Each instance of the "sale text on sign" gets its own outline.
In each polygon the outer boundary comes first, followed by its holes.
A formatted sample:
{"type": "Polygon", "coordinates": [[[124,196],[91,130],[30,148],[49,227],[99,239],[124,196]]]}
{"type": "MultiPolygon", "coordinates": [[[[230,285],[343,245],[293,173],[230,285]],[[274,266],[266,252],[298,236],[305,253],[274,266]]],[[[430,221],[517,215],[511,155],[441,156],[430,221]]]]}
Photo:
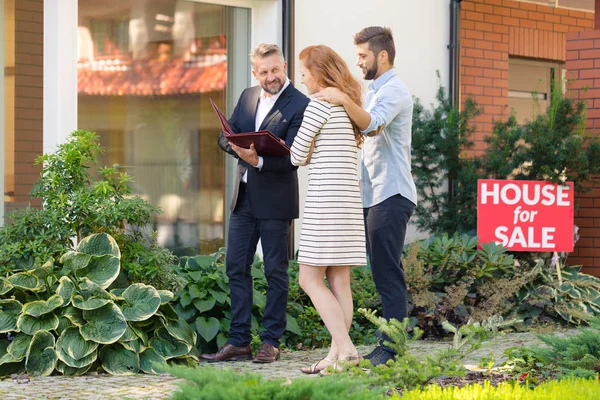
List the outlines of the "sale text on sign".
{"type": "Polygon", "coordinates": [[[480,243],[496,242],[513,251],[562,251],[569,252],[573,251],[574,186],[572,182],[561,184],[539,181],[483,180],[478,180],[478,190],[477,229],[480,243]]]}

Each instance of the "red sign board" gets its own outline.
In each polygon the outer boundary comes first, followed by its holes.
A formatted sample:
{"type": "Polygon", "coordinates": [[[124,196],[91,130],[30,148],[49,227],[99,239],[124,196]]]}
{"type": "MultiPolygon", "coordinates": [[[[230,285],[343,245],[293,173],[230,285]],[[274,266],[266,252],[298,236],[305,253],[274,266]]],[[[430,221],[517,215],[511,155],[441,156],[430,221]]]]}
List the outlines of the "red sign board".
{"type": "Polygon", "coordinates": [[[574,197],[574,187],[572,181],[560,185],[543,181],[487,180],[478,180],[478,189],[477,230],[480,243],[496,242],[513,251],[560,251],[569,252],[573,251],[574,197]]]}

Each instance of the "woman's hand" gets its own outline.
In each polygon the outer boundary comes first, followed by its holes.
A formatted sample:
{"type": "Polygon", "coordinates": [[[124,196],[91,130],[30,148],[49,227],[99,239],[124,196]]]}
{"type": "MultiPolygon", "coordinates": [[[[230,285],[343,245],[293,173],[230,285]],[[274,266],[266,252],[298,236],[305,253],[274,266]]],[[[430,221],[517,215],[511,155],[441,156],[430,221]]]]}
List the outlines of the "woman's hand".
{"type": "Polygon", "coordinates": [[[305,164],[303,165],[308,165],[310,163],[312,155],[314,150],[315,145],[315,141],[314,139],[311,143],[310,149],[309,150],[307,159],[305,164]]]}

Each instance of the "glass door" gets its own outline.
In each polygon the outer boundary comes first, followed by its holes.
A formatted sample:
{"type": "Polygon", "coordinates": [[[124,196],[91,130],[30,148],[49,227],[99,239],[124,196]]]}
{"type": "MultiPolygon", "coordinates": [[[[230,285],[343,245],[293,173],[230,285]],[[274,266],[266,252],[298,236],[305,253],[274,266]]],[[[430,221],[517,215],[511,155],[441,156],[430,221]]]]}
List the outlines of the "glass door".
{"type": "Polygon", "coordinates": [[[78,128],[96,132],[106,150],[100,164],[118,166],[134,177],[134,192],[164,211],[155,221],[159,244],[168,247],[178,255],[209,253],[224,245],[226,211],[228,207],[226,183],[227,170],[225,153],[218,148],[219,123],[209,103],[209,98],[230,112],[235,101],[230,93],[247,86],[250,74],[248,65],[250,17],[249,9],[181,0],[79,0],[78,53],[78,128]]]}

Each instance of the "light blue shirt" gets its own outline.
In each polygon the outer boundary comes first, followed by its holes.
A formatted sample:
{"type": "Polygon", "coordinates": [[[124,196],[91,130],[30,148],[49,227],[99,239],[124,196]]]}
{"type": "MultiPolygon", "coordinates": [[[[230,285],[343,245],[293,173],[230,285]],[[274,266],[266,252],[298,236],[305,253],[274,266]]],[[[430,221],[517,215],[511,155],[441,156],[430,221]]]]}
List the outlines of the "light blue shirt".
{"type": "Polygon", "coordinates": [[[366,140],[362,143],[361,178],[363,207],[368,208],[374,206],[399,193],[416,205],[417,201],[416,187],[411,172],[411,151],[413,103],[411,94],[406,86],[396,74],[395,67],[383,74],[371,83],[365,101],[365,109],[371,116],[369,127],[362,131],[366,140]],[[377,135],[370,137],[366,133],[377,130],[379,126],[383,128],[377,135]]]}

